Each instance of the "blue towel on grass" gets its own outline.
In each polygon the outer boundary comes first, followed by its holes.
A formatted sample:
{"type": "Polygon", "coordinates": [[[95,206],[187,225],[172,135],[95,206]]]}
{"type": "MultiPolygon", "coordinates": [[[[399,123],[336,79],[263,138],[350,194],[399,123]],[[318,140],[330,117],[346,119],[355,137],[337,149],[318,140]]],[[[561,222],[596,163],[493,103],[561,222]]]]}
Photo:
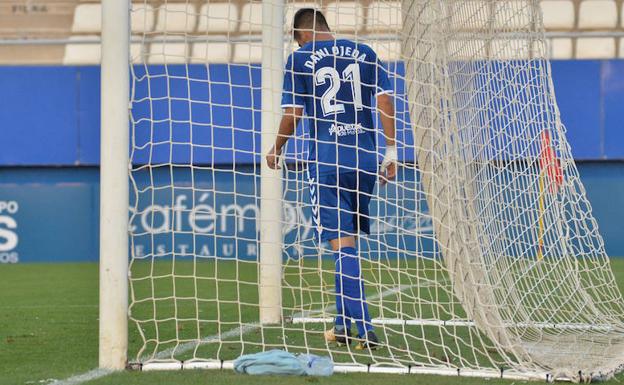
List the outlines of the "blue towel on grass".
{"type": "Polygon", "coordinates": [[[333,364],[332,360],[328,357],[324,357],[311,354],[300,354],[296,357],[305,369],[307,375],[314,376],[329,376],[333,374],[333,364]]]}
{"type": "Polygon", "coordinates": [[[234,361],[234,368],[236,372],[254,375],[307,375],[328,376],[333,373],[333,362],[327,357],[321,357],[310,354],[301,354],[297,356],[291,353],[281,350],[271,350],[269,351],[241,356],[234,361]]]}

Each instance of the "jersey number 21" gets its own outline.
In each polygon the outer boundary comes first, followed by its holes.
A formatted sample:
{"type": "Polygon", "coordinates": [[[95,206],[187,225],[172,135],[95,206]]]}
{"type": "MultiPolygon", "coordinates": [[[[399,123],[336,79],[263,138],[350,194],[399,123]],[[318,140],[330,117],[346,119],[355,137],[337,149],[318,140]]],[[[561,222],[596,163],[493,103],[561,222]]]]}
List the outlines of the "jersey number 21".
{"type": "Polygon", "coordinates": [[[341,79],[337,70],[332,67],[324,67],[318,70],[314,76],[316,85],[323,85],[329,80],[329,87],[321,97],[321,102],[323,117],[335,113],[343,113],[345,110],[344,104],[336,102],[336,96],[341,86],[342,80],[347,81],[351,85],[352,97],[353,102],[356,112],[363,109],[362,101],[359,63],[351,63],[342,72],[343,79],[341,79]]]}

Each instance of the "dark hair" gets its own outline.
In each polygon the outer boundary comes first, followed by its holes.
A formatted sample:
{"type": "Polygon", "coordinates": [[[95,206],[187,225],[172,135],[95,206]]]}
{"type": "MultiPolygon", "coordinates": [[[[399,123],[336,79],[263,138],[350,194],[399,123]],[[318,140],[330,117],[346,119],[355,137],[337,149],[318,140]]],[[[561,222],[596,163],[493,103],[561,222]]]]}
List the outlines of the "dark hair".
{"type": "Polygon", "coordinates": [[[293,29],[294,37],[297,38],[298,30],[317,30],[330,31],[329,26],[322,12],[312,8],[300,8],[295,14],[293,20],[293,29]]]}

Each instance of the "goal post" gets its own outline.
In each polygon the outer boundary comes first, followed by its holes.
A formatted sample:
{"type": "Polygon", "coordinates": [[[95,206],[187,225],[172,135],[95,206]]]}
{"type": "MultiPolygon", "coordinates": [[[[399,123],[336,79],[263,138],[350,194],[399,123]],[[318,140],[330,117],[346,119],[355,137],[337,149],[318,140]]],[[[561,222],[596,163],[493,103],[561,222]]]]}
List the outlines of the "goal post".
{"type": "Polygon", "coordinates": [[[282,291],[282,195],[282,171],[270,169],[264,159],[263,155],[268,154],[275,140],[281,117],[281,98],[283,71],[284,30],[283,18],[284,0],[272,0],[262,2],[262,24],[263,28],[262,37],[262,126],[261,145],[262,151],[260,155],[261,169],[260,244],[260,260],[259,264],[260,274],[259,284],[260,322],[264,324],[279,324],[282,320],[282,309],[281,305],[282,291]]]}
{"type": "MultiPolygon", "coordinates": [[[[143,369],[231,368],[238,355],[276,349],[330,356],[339,372],[424,373],[485,377],[571,379],[614,375],[624,358],[624,303],[611,271],[608,258],[568,144],[555,100],[538,0],[362,0],[294,1],[288,0],[152,1],[134,1],[130,18],[127,13],[128,1],[103,4],[102,120],[101,367],[121,368],[127,353],[132,367],[143,369]],[[323,337],[335,318],[337,277],[333,251],[316,237],[316,187],[306,171],[324,162],[308,152],[321,143],[310,129],[310,119],[330,120],[337,149],[340,137],[361,134],[361,130],[379,131],[372,153],[382,160],[385,150],[376,111],[370,127],[339,125],[336,95],[342,86],[351,86],[352,108],[376,109],[361,101],[360,76],[331,69],[326,74],[306,73],[326,88],[314,95],[334,113],[319,118],[310,111],[284,149],[282,170],[271,170],[264,159],[274,142],[282,114],[281,99],[285,60],[296,47],[291,31],[295,10],[310,6],[323,12],[334,34],[375,53],[374,73],[388,73],[393,93],[398,163],[396,180],[367,191],[359,187],[352,192],[368,196],[370,234],[358,234],[357,263],[380,348],[371,351],[339,346],[323,337]],[[132,39],[118,27],[131,21],[132,39]],[[126,263],[130,229],[130,266],[126,263]]],[[[342,56],[358,61],[360,56],[336,49],[310,53],[310,68],[325,57],[342,56]]]]}
{"type": "Polygon", "coordinates": [[[129,189],[128,167],[129,163],[129,67],[128,63],[130,35],[129,21],[130,5],[129,0],[117,0],[113,1],[102,1],[102,51],[101,74],[101,121],[100,202],[99,301],[100,305],[99,320],[99,368],[119,370],[125,368],[127,361],[128,339],[128,260],[129,240],[128,223],[129,189]]]}

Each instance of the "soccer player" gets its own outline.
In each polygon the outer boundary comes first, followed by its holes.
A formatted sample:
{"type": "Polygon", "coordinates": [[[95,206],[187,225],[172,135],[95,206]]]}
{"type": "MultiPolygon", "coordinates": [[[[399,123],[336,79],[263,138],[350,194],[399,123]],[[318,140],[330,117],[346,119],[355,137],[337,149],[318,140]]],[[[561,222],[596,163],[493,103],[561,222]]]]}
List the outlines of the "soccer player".
{"type": "Polygon", "coordinates": [[[379,343],[373,328],[366,301],[356,239],[359,232],[369,233],[369,202],[379,173],[382,184],[395,177],[397,154],[395,143],[394,111],[391,86],[385,69],[372,49],[366,45],[343,39],[335,39],[322,13],[309,7],[296,11],[293,22],[294,36],[300,48],[289,56],[285,70],[282,100],[283,113],[276,142],[267,156],[268,167],[278,169],[282,148],[293,133],[304,112],[309,119],[309,141],[308,176],[316,231],[322,242],[329,241],[335,257],[335,286],[337,314],[334,327],[325,333],[327,339],[336,341],[339,345],[351,343],[351,321],[356,322],[358,349],[375,349],[379,343]],[[374,125],[372,102],[375,96],[386,141],[386,152],[379,171],[376,149],[376,132],[374,125]]]}

